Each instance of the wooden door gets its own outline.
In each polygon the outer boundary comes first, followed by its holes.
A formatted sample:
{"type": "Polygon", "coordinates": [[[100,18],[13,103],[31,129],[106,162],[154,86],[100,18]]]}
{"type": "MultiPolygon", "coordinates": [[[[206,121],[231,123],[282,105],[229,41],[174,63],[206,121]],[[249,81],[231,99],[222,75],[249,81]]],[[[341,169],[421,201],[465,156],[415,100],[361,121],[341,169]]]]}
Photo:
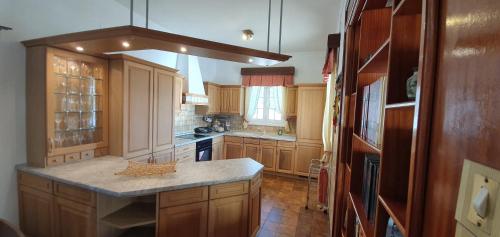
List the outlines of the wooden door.
{"type": "Polygon", "coordinates": [[[224,151],[223,153],[224,148],[224,144],[221,142],[213,144],[212,151],[212,160],[219,160],[224,159],[224,151]]]}
{"type": "Polygon", "coordinates": [[[296,116],[297,116],[297,87],[288,87],[286,90],[286,108],[286,115],[291,117],[296,116]]]}
{"type": "Polygon", "coordinates": [[[243,156],[243,144],[239,143],[225,142],[224,145],[224,159],[229,159],[242,158],[243,156]]]}
{"type": "Polygon", "coordinates": [[[181,111],[182,99],[182,94],[184,79],[178,75],[175,77],[174,100],[174,104],[175,112],[178,113],[181,111]]]}
{"type": "Polygon", "coordinates": [[[297,120],[297,141],[300,142],[314,143],[321,144],[322,142],[322,130],[323,114],[325,103],[325,87],[298,87],[298,97],[297,120]]]}
{"type": "Polygon", "coordinates": [[[249,236],[256,236],[256,235],[260,228],[261,224],[261,189],[260,187],[251,191],[250,195],[249,204],[249,236]]]}
{"type": "Polygon", "coordinates": [[[214,113],[220,113],[221,111],[221,88],[217,86],[215,86],[215,88],[214,93],[215,91],[214,100],[214,113]]]}
{"type": "Polygon", "coordinates": [[[165,208],[159,210],[158,229],[158,237],[169,237],[173,236],[178,237],[206,237],[208,229],[207,230],[208,211],[209,207],[207,201],[184,205],[165,208]]]}
{"type": "Polygon", "coordinates": [[[248,235],[248,204],[249,198],[247,194],[219,199],[210,200],[209,208],[208,231],[209,229],[208,237],[243,237],[248,235]]]}
{"type": "Polygon", "coordinates": [[[153,129],[153,88],[154,83],[153,78],[153,68],[151,67],[140,64],[126,61],[125,64],[125,75],[124,112],[124,141],[125,151],[123,155],[126,158],[131,158],[147,154],[152,152],[153,144],[153,137],[152,133],[153,129]]]}
{"type": "Polygon", "coordinates": [[[307,176],[309,173],[309,166],[312,159],[321,159],[322,151],[322,146],[317,144],[305,144],[297,143],[297,147],[296,154],[294,169],[294,174],[299,175],[307,176]]]}
{"type": "Polygon", "coordinates": [[[259,145],[251,144],[244,144],[244,157],[248,157],[253,159],[258,162],[260,162],[260,153],[259,151],[260,147],[259,145]]]}
{"type": "Polygon", "coordinates": [[[279,147],[277,149],[277,170],[278,172],[287,173],[293,173],[294,169],[295,157],[295,148],[291,148],[279,147]]]}
{"type": "Polygon", "coordinates": [[[19,215],[20,227],[23,233],[29,236],[46,237],[50,237],[54,236],[53,231],[53,221],[54,217],[53,212],[53,197],[51,194],[39,191],[19,184],[18,196],[19,204],[19,215]]]}
{"type": "Polygon", "coordinates": [[[260,150],[261,150],[260,154],[260,158],[261,162],[264,166],[264,170],[272,171],[276,171],[276,147],[272,146],[261,146],[260,150]]]}
{"type": "Polygon", "coordinates": [[[239,87],[235,88],[229,88],[229,111],[227,112],[234,114],[241,114],[241,101],[241,88],[239,87]]]}
{"type": "Polygon", "coordinates": [[[220,97],[221,99],[220,104],[221,102],[220,108],[220,112],[224,113],[228,113],[230,105],[229,106],[230,100],[230,93],[229,88],[221,88],[220,91],[220,97]]]}
{"type": "Polygon", "coordinates": [[[55,206],[54,210],[55,222],[55,237],[65,237],[69,236],[74,237],[92,237],[96,236],[97,229],[96,226],[97,221],[96,212],[94,208],[61,198],[55,198],[55,206]]]}
{"type": "Polygon", "coordinates": [[[220,111],[220,98],[221,100],[220,90],[218,86],[208,84],[206,87],[207,91],[208,97],[209,102],[208,109],[207,113],[212,114],[219,113],[220,111]]]}
{"type": "Polygon", "coordinates": [[[174,129],[174,114],[175,110],[174,106],[175,98],[175,74],[164,70],[154,69],[154,106],[153,110],[154,114],[153,119],[153,152],[156,152],[172,148],[174,144],[174,138],[175,134],[174,129]]]}

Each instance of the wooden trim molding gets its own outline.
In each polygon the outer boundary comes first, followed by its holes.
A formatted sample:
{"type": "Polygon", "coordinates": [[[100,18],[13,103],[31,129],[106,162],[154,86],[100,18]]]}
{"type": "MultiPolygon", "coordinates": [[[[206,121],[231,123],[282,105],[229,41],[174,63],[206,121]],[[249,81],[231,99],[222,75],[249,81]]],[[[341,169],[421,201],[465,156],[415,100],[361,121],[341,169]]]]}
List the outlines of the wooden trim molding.
{"type": "Polygon", "coordinates": [[[294,75],[295,71],[295,67],[260,67],[258,68],[241,68],[241,75],[245,76],[246,75],[251,75],[249,76],[256,75],[294,75]]]}

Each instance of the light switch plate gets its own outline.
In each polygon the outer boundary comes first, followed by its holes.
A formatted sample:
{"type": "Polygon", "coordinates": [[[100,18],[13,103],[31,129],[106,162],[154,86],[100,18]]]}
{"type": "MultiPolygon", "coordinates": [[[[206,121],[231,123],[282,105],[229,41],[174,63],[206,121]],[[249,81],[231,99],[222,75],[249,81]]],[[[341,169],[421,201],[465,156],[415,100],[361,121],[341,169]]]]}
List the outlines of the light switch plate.
{"type": "Polygon", "coordinates": [[[491,168],[468,160],[464,160],[461,179],[460,188],[456,209],[455,218],[460,225],[470,231],[475,237],[481,237],[500,236],[500,225],[495,225],[492,223],[500,223],[500,199],[497,199],[499,186],[498,181],[500,181],[500,171],[491,168]],[[490,192],[488,202],[488,206],[487,217],[483,219],[476,214],[472,206],[472,201],[479,191],[482,186],[486,186],[490,192]]]}

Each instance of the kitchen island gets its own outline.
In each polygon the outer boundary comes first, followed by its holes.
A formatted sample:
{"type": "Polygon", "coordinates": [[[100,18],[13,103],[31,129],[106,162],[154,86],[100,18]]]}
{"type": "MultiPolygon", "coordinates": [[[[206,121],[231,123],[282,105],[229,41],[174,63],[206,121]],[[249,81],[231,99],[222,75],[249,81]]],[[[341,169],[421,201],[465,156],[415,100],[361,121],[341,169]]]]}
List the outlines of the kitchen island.
{"type": "Polygon", "coordinates": [[[21,229],[31,236],[163,236],[255,236],[260,226],[260,191],[263,165],[248,158],[202,162],[178,162],[176,172],[162,176],[144,177],[131,177],[114,175],[127,167],[128,161],[118,157],[107,156],[76,163],[46,168],[35,168],[24,165],[17,166],[18,174],[20,217],[21,229]]]}

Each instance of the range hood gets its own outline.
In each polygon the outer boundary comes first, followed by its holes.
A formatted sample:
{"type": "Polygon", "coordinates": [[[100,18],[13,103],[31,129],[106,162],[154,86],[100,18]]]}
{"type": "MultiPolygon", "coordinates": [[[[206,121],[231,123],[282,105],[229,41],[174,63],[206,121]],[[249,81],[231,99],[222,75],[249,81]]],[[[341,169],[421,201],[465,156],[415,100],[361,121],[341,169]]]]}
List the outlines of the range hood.
{"type": "Polygon", "coordinates": [[[270,66],[288,60],[291,56],[226,44],[185,36],[168,33],[134,26],[122,26],[67,34],[25,41],[21,42],[27,47],[44,46],[49,46],[64,49],[75,52],[107,58],[106,53],[128,50],[142,50],[153,49],[197,56],[244,63],[248,63],[263,66],[270,66]]]}
{"type": "Polygon", "coordinates": [[[197,56],[178,54],[177,57],[177,63],[176,67],[179,71],[179,73],[186,76],[183,87],[183,104],[190,104],[208,106],[208,98],[206,95],[203,83],[202,76],[197,56]]]}

